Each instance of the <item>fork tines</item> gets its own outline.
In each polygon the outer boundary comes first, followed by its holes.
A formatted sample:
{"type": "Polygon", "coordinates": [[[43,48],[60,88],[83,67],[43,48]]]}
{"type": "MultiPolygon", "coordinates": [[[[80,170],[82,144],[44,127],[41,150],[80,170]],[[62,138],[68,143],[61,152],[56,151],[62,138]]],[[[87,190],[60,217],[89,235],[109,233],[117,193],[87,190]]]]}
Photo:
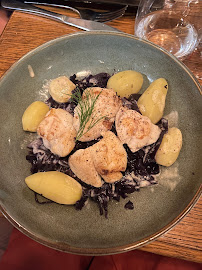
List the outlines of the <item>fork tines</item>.
{"type": "Polygon", "coordinates": [[[124,15],[125,11],[126,11],[128,6],[127,5],[117,9],[116,10],[105,12],[97,12],[95,17],[94,19],[95,21],[104,22],[110,21],[118,18],[124,15]]]}

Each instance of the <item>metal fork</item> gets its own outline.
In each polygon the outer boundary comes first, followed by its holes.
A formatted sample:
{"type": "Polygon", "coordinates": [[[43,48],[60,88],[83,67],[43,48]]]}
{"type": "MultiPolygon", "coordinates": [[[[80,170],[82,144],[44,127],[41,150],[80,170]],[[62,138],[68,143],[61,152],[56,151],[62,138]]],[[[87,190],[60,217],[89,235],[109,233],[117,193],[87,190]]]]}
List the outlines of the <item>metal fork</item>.
{"type": "Polygon", "coordinates": [[[80,18],[84,19],[89,20],[100,22],[106,22],[111,21],[120,17],[123,16],[128,6],[126,5],[122,7],[112,11],[102,12],[95,11],[91,9],[81,8],[76,8],[69,6],[59,4],[45,3],[38,2],[32,1],[24,1],[24,3],[38,5],[50,6],[64,8],[69,9],[79,14],[80,18]]]}

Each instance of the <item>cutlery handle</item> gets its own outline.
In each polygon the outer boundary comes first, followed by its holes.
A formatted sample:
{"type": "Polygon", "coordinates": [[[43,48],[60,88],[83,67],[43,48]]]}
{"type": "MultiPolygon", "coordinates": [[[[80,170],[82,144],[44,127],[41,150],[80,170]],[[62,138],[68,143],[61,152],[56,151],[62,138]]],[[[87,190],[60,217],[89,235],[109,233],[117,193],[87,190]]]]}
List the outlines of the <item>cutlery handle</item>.
{"type": "Polygon", "coordinates": [[[2,0],[1,3],[2,7],[13,10],[18,10],[23,12],[30,13],[44,17],[46,17],[78,28],[87,31],[95,30],[98,31],[100,30],[105,31],[121,32],[117,29],[109,26],[103,23],[96,22],[88,20],[79,19],[70,17],[60,14],[45,10],[38,8],[37,7],[13,0],[2,0]]]}
{"type": "Polygon", "coordinates": [[[61,22],[63,18],[63,15],[46,10],[41,9],[37,7],[13,0],[2,0],[1,2],[1,6],[7,9],[16,10],[21,11],[27,13],[31,13],[44,17],[53,19],[61,22]]]}

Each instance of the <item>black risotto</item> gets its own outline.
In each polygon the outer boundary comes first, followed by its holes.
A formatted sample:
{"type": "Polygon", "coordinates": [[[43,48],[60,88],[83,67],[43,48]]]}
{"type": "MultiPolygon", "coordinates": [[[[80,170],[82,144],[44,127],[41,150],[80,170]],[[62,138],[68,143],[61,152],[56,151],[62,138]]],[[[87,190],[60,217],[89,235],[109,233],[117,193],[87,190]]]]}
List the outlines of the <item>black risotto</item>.
{"type": "MultiPolygon", "coordinates": [[[[145,147],[134,153],[131,152],[127,145],[124,145],[128,156],[127,170],[123,174],[123,178],[119,181],[113,184],[107,183],[105,182],[102,187],[96,188],[86,184],[76,177],[68,165],[68,160],[69,156],[79,149],[88,147],[96,143],[100,138],[96,140],[88,142],[81,142],[77,141],[75,147],[69,155],[65,157],[60,157],[53,154],[44,146],[41,138],[39,138],[34,141],[28,146],[29,152],[26,157],[27,161],[31,163],[31,173],[50,171],[58,171],[67,174],[77,180],[82,185],[83,189],[82,198],[76,202],[75,207],[77,210],[81,210],[86,204],[89,199],[97,203],[101,215],[105,214],[106,219],[108,214],[108,201],[113,200],[120,201],[121,198],[126,199],[130,193],[140,190],[140,187],[148,186],[158,184],[155,179],[155,175],[159,174],[159,166],[155,161],[155,155],[160,145],[163,135],[168,131],[168,124],[166,119],[162,118],[157,125],[160,127],[162,131],[159,138],[156,143],[145,147]]],[[[81,92],[88,87],[106,87],[110,75],[106,73],[100,73],[96,75],[91,75],[81,80],[77,80],[76,75],[71,76],[70,80],[77,85],[81,92]]],[[[67,103],[59,104],[50,98],[45,102],[52,108],[61,108],[66,110],[72,114],[76,105],[74,102],[68,101],[67,103]]],[[[139,112],[137,105],[137,101],[140,95],[138,94],[133,94],[128,99],[124,98],[123,101],[124,105],[139,112]]],[[[53,202],[46,199],[35,193],[35,201],[41,204],[53,202]]],[[[125,205],[125,209],[135,209],[133,204],[129,199],[125,205]]],[[[114,125],[111,130],[116,134],[114,125]]]]}

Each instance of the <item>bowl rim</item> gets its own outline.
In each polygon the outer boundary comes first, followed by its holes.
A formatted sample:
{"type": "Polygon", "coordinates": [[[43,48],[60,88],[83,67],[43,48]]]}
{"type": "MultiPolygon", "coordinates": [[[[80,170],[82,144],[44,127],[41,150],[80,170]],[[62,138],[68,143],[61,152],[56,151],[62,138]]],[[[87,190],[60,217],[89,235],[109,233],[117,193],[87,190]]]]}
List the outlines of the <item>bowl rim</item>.
{"type": "Polygon", "coordinates": [[[40,237],[34,234],[19,223],[13,218],[8,213],[3,207],[4,206],[0,205],[0,209],[5,218],[17,229],[24,234],[33,240],[43,245],[56,250],[68,253],[79,255],[95,256],[102,255],[110,255],[117,254],[130,251],[143,246],[152,242],[158,238],[162,235],[170,230],[178,224],[190,211],[194,206],[199,199],[202,193],[202,185],[201,185],[194,196],[191,201],[181,214],[180,214],[167,225],[165,226],[159,231],[155,233],[150,236],[135,242],[115,247],[105,248],[86,248],[74,247],[67,244],[63,242],[58,242],[47,240],[46,238],[40,237]]]}
{"type": "Polygon", "coordinates": [[[133,39],[142,42],[151,46],[159,50],[174,60],[177,64],[181,66],[186,73],[190,76],[197,87],[199,91],[200,94],[202,94],[201,86],[199,82],[195,76],[187,66],[180,60],[165,49],[154,43],[148,40],[140,38],[131,34],[129,34],[122,32],[118,32],[98,31],[92,31],[84,32],[78,31],[78,32],[65,35],[52,39],[40,45],[28,52],[20,58],[8,68],[8,70],[1,76],[0,81],[4,80],[8,73],[10,73],[12,69],[14,69],[20,62],[26,58],[31,56],[41,50],[65,39],[73,38],[78,36],[97,35],[101,35],[120,36],[133,39]]]}
{"type": "MultiPolygon", "coordinates": [[[[71,246],[63,242],[58,242],[52,241],[46,238],[35,234],[15,220],[6,210],[6,207],[3,207],[0,200],[0,210],[6,219],[16,228],[21,232],[30,238],[43,245],[57,250],[74,254],[81,255],[90,255],[94,256],[99,255],[105,255],[116,254],[133,250],[133,249],[141,247],[155,240],[163,234],[167,232],[175,226],[182,220],[198,201],[201,195],[202,191],[202,185],[200,185],[197,191],[192,199],[183,211],[175,218],[165,226],[159,231],[151,235],[138,241],[123,245],[114,247],[106,248],[83,248],[71,246]]],[[[190,76],[192,80],[195,84],[198,89],[200,94],[202,94],[201,88],[200,84],[197,79],[189,69],[189,68],[173,55],[164,49],[157,45],[151,42],[134,36],[129,34],[117,32],[95,31],[89,32],[77,32],[72,34],[64,35],[46,42],[39,46],[33,49],[27,53],[14,63],[3,75],[0,79],[0,82],[5,79],[14,68],[22,61],[27,58],[28,58],[42,50],[65,39],[69,39],[80,36],[95,35],[111,35],[124,37],[133,39],[147,44],[159,50],[174,60],[177,64],[181,66],[186,73],[190,76]]]]}

